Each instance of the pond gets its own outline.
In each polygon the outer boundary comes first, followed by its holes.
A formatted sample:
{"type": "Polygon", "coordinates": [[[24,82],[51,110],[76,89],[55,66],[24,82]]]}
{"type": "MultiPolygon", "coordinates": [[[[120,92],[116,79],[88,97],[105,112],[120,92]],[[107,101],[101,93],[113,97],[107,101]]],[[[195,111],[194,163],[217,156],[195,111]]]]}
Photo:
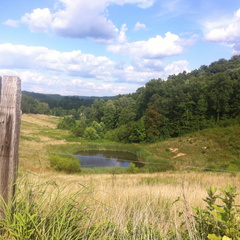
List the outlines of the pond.
{"type": "Polygon", "coordinates": [[[116,151],[102,150],[103,151],[95,150],[90,150],[88,151],[78,151],[75,155],[79,158],[81,162],[81,166],[84,168],[103,167],[117,167],[115,166],[124,167],[128,167],[132,161],[135,165],[137,167],[142,167],[145,165],[142,163],[135,163],[135,161],[139,161],[138,157],[134,154],[129,152],[120,151],[116,151]]]}

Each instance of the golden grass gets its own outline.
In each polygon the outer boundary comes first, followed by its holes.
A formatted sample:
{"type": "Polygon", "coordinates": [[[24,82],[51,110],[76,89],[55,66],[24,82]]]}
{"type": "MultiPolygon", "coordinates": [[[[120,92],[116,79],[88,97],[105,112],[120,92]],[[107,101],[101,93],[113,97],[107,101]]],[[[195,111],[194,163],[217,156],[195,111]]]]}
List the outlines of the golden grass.
{"type": "MultiPolygon", "coordinates": [[[[49,182],[53,182],[61,191],[62,195],[77,192],[81,189],[86,193],[79,196],[79,202],[85,201],[91,206],[89,210],[89,221],[93,224],[98,224],[104,221],[109,221],[115,223],[118,228],[124,230],[129,219],[136,225],[139,223],[151,224],[163,232],[173,228],[175,225],[179,226],[183,219],[177,217],[178,212],[182,211],[192,213],[191,207],[204,207],[205,203],[202,199],[206,198],[207,194],[205,189],[211,186],[216,186],[220,188],[225,188],[226,184],[236,186],[240,190],[240,175],[235,176],[228,173],[221,174],[217,173],[197,172],[171,172],[148,174],[132,174],[114,175],[110,174],[92,175],[69,175],[53,172],[52,173],[30,174],[30,182],[40,185],[49,182]],[[145,179],[157,179],[158,181],[151,182],[141,181],[145,179]],[[181,200],[175,204],[173,203],[179,196],[181,200]],[[186,211],[186,202],[188,209],[186,211]]],[[[236,203],[240,204],[240,197],[238,195],[236,203]]]]}
{"type": "MultiPolygon", "coordinates": [[[[110,174],[74,175],[59,173],[49,169],[48,154],[44,152],[51,145],[62,144],[64,140],[57,140],[48,136],[43,136],[39,135],[37,125],[49,128],[49,131],[56,128],[57,118],[49,116],[33,115],[23,115],[22,119],[22,123],[20,147],[20,168],[19,175],[22,176],[28,175],[30,182],[39,185],[52,182],[61,189],[61,194],[67,194],[70,192],[76,192],[83,188],[87,194],[79,196],[79,201],[85,200],[92,206],[89,212],[90,220],[97,224],[105,220],[113,222],[123,230],[126,226],[126,222],[130,219],[136,223],[143,222],[152,224],[163,231],[173,227],[178,224],[177,213],[186,207],[185,203],[194,207],[199,206],[203,207],[205,204],[202,199],[206,197],[206,188],[213,186],[224,189],[227,183],[240,189],[240,174],[189,171],[156,173],[150,174],[123,174],[118,175],[110,174]],[[179,196],[181,200],[176,204],[172,204],[179,196]],[[35,137],[39,137],[30,140],[26,137],[35,137]],[[31,152],[32,149],[40,152],[31,152]]],[[[163,147],[179,149],[175,151],[168,151],[173,158],[178,152],[186,152],[174,141],[175,145],[168,144],[163,147]]],[[[240,204],[240,197],[238,195],[236,204],[240,204]]],[[[160,148],[159,144],[155,144],[157,150],[160,148]]],[[[201,149],[205,144],[199,143],[201,149]]],[[[158,150],[154,153],[158,155],[158,150]]]]}

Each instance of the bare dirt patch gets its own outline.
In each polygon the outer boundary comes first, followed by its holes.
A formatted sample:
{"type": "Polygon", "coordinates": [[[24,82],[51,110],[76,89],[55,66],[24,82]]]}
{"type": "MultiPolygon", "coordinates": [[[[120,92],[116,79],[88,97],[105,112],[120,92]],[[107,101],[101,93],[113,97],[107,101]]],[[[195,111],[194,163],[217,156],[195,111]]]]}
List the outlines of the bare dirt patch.
{"type": "Polygon", "coordinates": [[[174,153],[179,151],[179,149],[177,148],[169,148],[170,151],[174,153]]]}
{"type": "Polygon", "coordinates": [[[172,158],[176,158],[187,155],[184,153],[177,153],[177,155],[172,158]]]}
{"type": "Polygon", "coordinates": [[[180,150],[177,148],[169,148],[170,151],[177,154],[178,155],[176,155],[173,157],[171,158],[177,158],[183,156],[187,155],[186,154],[181,152],[177,152],[180,150]]]}

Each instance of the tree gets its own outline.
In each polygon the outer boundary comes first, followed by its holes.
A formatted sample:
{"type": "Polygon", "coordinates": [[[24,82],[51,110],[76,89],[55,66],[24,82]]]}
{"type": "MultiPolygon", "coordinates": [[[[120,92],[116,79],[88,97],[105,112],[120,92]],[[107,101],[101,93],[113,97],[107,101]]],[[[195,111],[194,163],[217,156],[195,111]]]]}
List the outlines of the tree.
{"type": "Polygon", "coordinates": [[[146,138],[146,133],[145,124],[143,118],[137,121],[138,122],[133,122],[132,125],[130,134],[129,139],[130,142],[136,142],[136,143],[144,141],[146,138]]]}
{"type": "Polygon", "coordinates": [[[91,127],[93,127],[96,131],[96,133],[100,136],[98,137],[103,138],[106,131],[105,130],[105,126],[103,122],[99,123],[95,121],[93,121],[91,125],[91,127]]]}
{"type": "Polygon", "coordinates": [[[118,122],[118,126],[124,125],[130,122],[135,120],[136,116],[136,113],[134,109],[129,107],[124,107],[121,111],[119,115],[118,122]]]}
{"type": "Polygon", "coordinates": [[[84,136],[82,136],[86,139],[91,140],[95,140],[100,138],[99,135],[98,135],[96,130],[92,127],[87,127],[84,133],[84,136]]]}
{"type": "Polygon", "coordinates": [[[163,116],[159,113],[157,108],[153,106],[151,106],[147,109],[146,114],[146,130],[148,138],[153,138],[151,137],[158,138],[159,138],[160,134],[160,128],[163,124],[162,120],[163,118],[163,116]]]}
{"type": "Polygon", "coordinates": [[[72,117],[66,116],[68,117],[64,117],[60,123],[58,124],[58,128],[61,129],[65,129],[69,130],[73,129],[76,125],[76,119],[75,121],[74,117],[72,117]]]}
{"type": "Polygon", "coordinates": [[[216,121],[218,122],[220,118],[229,112],[230,108],[229,101],[230,103],[231,96],[233,92],[233,81],[231,81],[230,76],[225,73],[220,73],[213,75],[210,79],[210,80],[208,88],[208,96],[211,109],[216,117],[216,121]]]}
{"type": "Polygon", "coordinates": [[[116,127],[117,119],[117,111],[115,106],[113,100],[110,100],[106,102],[103,107],[103,114],[104,114],[101,120],[105,125],[107,130],[110,130],[115,128],[116,127]]]}

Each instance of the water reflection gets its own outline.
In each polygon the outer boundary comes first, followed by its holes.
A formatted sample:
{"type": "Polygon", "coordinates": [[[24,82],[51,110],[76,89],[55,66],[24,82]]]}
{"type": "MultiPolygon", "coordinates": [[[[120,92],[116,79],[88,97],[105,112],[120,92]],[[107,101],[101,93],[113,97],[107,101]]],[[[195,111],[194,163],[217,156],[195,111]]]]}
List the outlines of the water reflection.
{"type": "MultiPolygon", "coordinates": [[[[117,167],[115,166],[124,167],[128,167],[132,161],[133,162],[138,161],[138,157],[134,154],[129,152],[115,151],[104,151],[92,150],[90,151],[80,151],[76,153],[76,156],[80,158],[81,162],[81,166],[84,168],[103,167],[117,167]]],[[[137,167],[141,167],[145,164],[141,163],[134,163],[137,167]]]]}

